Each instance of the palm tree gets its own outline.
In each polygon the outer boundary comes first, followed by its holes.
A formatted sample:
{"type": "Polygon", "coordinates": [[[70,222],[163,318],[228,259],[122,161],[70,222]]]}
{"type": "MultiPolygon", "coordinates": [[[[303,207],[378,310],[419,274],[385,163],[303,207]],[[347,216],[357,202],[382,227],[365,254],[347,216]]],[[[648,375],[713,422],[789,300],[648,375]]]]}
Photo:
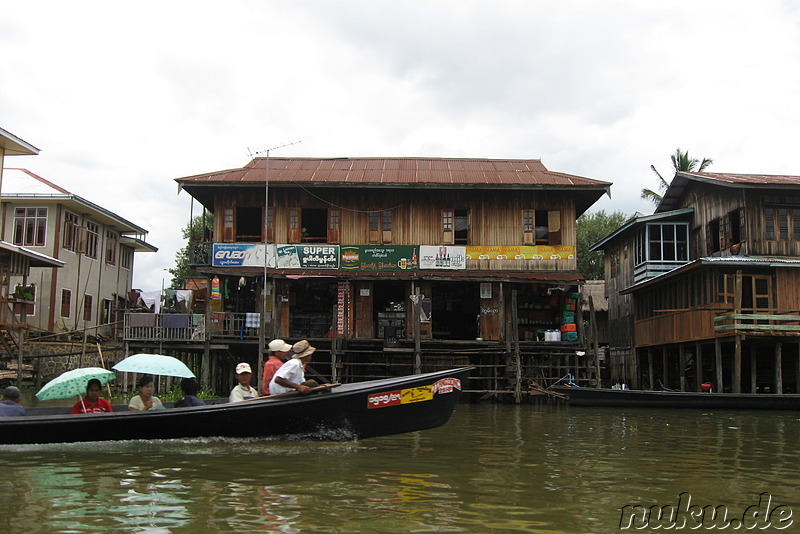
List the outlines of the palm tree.
{"type": "MultiPolygon", "coordinates": [[[[703,158],[702,161],[690,157],[688,151],[682,151],[679,147],[674,154],[670,156],[675,173],[681,171],[690,172],[694,171],[701,172],[714,162],[709,158],[703,158]]],[[[651,168],[658,178],[658,190],[660,193],[644,187],[641,192],[641,198],[649,201],[656,205],[662,200],[663,194],[669,186],[669,182],[665,180],[652,164],[651,168]]]]}

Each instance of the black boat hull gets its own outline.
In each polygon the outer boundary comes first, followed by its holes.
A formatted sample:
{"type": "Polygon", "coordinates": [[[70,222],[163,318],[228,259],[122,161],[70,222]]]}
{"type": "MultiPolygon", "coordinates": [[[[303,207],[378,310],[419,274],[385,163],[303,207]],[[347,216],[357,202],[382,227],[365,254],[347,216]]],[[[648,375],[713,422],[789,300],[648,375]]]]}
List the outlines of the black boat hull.
{"type": "Polygon", "coordinates": [[[327,440],[335,441],[350,440],[422,430],[440,426],[449,420],[471,369],[464,368],[432,373],[343,385],[324,393],[249,400],[243,402],[145,412],[122,412],[80,415],[64,414],[0,418],[0,444],[57,443],[64,442],[212,437],[270,437],[282,439],[327,440]]]}
{"type": "Polygon", "coordinates": [[[555,386],[552,390],[567,395],[569,404],[577,406],[591,406],[659,408],[688,408],[729,410],[733,409],[756,410],[800,410],[800,394],[753,394],[713,393],[625,390],[555,386]]]}

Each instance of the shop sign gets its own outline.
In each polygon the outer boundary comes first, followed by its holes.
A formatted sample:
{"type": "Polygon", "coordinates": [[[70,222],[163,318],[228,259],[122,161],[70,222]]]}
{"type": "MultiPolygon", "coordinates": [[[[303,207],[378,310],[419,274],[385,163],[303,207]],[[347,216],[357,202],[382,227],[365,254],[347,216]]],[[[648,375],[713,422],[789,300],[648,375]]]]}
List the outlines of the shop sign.
{"type": "MultiPolygon", "coordinates": [[[[265,245],[254,243],[214,243],[212,250],[212,266],[217,267],[264,267],[264,263],[265,245]]],[[[267,250],[268,267],[275,267],[275,245],[268,245],[267,250]]]]}
{"type": "Polygon", "coordinates": [[[466,268],[466,246],[420,246],[420,269],[436,269],[461,270],[466,268]]]}
{"type": "Polygon", "coordinates": [[[346,282],[339,282],[337,288],[337,306],[336,315],[337,335],[345,335],[345,323],[346,317],[345,312],[347,304],[347,299],[349,292],[349,284],[346,282]]]}
{"type": "Polygon", "coordinates": [[[474,260],[566,260],[575,258],[574,246],[533,245],[531,246],[470,246],[466,247],[466,253],[467,259],[474,260]]]}
{"type": "Polygon", "coordinates": [[[277,245],[277,264],[278,268],[287,269],[339,269],[339,245],[277,245]]]}
{"type": "Polygon", "coordinates": [[[417,246],[398,246],[370,245],[368,246],[341,246],[341,269],[346,270],[379,271],[405,271],[418,269],[417,246]]]}

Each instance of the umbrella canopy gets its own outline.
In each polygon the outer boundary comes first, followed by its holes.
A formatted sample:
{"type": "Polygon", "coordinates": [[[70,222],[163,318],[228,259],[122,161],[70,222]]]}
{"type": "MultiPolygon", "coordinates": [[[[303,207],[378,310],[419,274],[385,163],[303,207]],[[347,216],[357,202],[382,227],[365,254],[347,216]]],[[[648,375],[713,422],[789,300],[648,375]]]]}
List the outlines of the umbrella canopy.
{"type": "Polygon", "coordinates": [[[48,382],[35,396],[40,400],[49,400],[62,399],[85,394],[88,381],[92,379],[98,379],[103,385],[115,378],[115,374],[111,371],[98,367],[88,367],[75,369],[64,373],[48,382]]]}
{"type": "Polygon", "coordinates": [[[118,371],[187,378],[194,378],[195,374],[182,362],[176,358],[164,355],[140,353],[127,357],[111,368],[118,371]]]}

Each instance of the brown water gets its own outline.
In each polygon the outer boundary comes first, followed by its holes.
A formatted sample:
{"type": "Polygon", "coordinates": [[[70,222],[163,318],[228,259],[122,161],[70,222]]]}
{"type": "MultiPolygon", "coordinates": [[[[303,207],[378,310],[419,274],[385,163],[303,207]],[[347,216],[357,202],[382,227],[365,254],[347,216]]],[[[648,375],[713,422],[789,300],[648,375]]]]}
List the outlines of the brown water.
{"type": "MultiPolygon", "coordinates": [[[[800,484],[798,478],[800,431],[800,412],[776,413],[596,409],[558,406],[459,405],[453,419],[444,427],[419,433],[343,443],[216,439],[0,447],[0,532],[377,532],[530,532],[557,533],[619,532],[623,505],[640,504],[645,507],[677,504],[681,492],[699,506],[724,505],[733,519],[758,503],[760,492],[771,494],[771,507],[794,515],[780,524],[773,514],[771,526],[789,526],[783,532],[800,531],[800,484]]],[[[652,518],[642,531],[658,531],[652,518]]],[[[708,529],[711,522],[705,521],[697,531],[708,529]]]]}

